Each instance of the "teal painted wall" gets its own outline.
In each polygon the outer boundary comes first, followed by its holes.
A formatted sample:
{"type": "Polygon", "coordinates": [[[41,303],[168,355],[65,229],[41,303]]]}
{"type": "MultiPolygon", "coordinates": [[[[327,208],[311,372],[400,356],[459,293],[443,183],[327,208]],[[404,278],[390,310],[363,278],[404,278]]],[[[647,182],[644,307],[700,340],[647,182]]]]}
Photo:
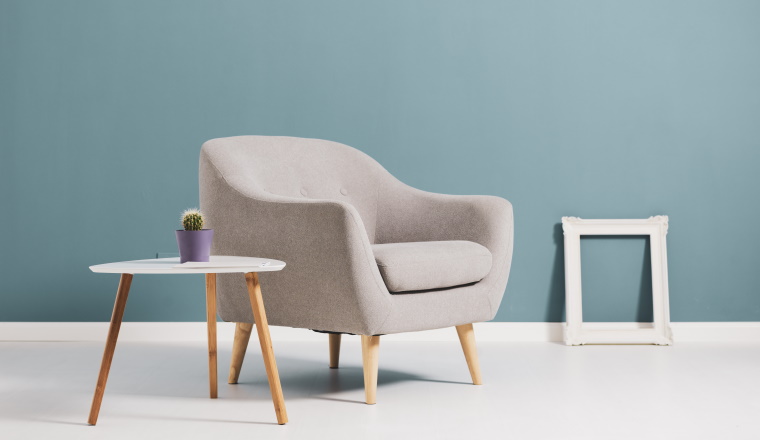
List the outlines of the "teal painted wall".
{"type": "MultiPolygon", "coordinates": [[[[508,198],[515,206],[517,231],[512,273],[498,321],[563,321],[563,279],[560,217],[641,218],[663,213],[670,216],[669,251],[672,320],[679,321],[760,321],[759,197],[760,171],[760,1],[400,1],[66,1],[1,0],[0,13],[0,321],[107,321],[118,278],[88,272],[88,264],[151,257],[158,252],[177,252],[173,234],[180,210],[197,204],[197,160],[201,142],[214,137],[247,134],[286,135],[331,139],[363,149],[405,182],[429,191],[463,194],[492,194],[508,198]]],[[[642,237],[583,240],[586,320],[650,320],[647,242],[642,237]]],[[[191,321],[204,319],[202,278],[136,277],[125,318],[134,321],[191,321]]]]}

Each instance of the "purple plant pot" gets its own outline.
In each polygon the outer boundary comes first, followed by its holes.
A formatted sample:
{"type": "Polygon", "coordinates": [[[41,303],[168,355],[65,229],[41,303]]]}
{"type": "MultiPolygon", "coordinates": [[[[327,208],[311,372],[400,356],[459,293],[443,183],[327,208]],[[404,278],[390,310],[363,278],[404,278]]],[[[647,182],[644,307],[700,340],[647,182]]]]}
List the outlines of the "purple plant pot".
{"type": "Polygon", "coordinates": [[[213,229],[204,229],[198,231],[176,230],[176,235],[180,256],[180,263],[190,262],[209,262],[210,252],[214,232],[213,229]]]}

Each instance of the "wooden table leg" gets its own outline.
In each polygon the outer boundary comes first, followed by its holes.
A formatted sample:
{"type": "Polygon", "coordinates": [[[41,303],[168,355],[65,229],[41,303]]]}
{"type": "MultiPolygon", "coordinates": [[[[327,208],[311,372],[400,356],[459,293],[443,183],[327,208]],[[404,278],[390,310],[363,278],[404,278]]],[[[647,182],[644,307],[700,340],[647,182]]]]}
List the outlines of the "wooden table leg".
{"type": "Polygon", "coordinates": [[[217,328],[216,305],[216,273],[210,273],[206,275],[206,293],[207,323],[209,363],[209,376],[210,398],[217,398],[218,394],[217,388],[218,386],[217,360],[217,328]]]}
{"type": "Polygon", "coordinates": [[[88,420],[89,425],[96,425],[102,400],[105,390],[107,381],[124,312],[133,276],[134,275],[125,273],[121,275],[105,347],[100,370],[94,395],[88,420]]]}
{"type": "Polygon", "coordinates": [[[275,358],[273,350],[258,277],[256,272],[251,272],[245,274],[251,304],[262,353],[271,393],[275,409],[278,424],[284,424],[288,421],[286,409],[275,358]]]}

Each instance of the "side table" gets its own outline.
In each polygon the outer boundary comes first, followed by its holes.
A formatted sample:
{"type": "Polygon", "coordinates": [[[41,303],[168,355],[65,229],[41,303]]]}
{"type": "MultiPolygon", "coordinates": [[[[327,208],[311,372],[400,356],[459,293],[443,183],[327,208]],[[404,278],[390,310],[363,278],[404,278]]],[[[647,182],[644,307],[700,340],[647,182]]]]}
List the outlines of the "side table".
{"type": "Polygon", "coordinates": [[[167,258],[118,262],[91,266],[92,271],[98,273],[117,273],[121,275],[98,379],[89,416],[88,423],[92,425],[96,424],[110,369],[132,279],[134,274],[205,274],[209,363],[209,376],[210,398],[217,398],[217,383],[216,286],[216,273],[242,273],[245,277],[262,353],[278,424],[285,424],[288,420],[278,372],[274,355],[257,272],[278,271],[285,267],[285,263],[277,260],[249,257],[225,256],[212,256],[209,263],[195,262],[180,264],[178,258],[167,258]]]}

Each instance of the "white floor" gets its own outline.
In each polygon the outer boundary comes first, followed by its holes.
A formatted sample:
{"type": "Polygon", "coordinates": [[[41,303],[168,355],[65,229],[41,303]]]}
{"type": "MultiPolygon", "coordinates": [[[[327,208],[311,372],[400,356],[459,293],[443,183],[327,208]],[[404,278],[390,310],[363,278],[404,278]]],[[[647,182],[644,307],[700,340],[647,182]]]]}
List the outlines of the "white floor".
{"type": "Polygon", "coordinates": [[[290,421],[286,426],[277,426],[257,345],[251,344],[239,385],[226,385],[229,347],[220,347],[220,399],[207,399],[206,347],[204,343],[119,343],[97,427],[85,425],[103,346],[92,342],[0,342],[0,439],[194,439],[198,438],[307,439],[656,439],[760,439],[760,343],[681,343],[671,347],[639,346],[601,346],[567,347],[557,343],[480,343],[479,348],[485,386],[469,385],[469,375],[460,348],[456,342],[381,342],[378,405],[363,405],[363,384],[358,337],[344,336],[340,370],[327,369],[327,343],[274,342],[290,421]]]}

